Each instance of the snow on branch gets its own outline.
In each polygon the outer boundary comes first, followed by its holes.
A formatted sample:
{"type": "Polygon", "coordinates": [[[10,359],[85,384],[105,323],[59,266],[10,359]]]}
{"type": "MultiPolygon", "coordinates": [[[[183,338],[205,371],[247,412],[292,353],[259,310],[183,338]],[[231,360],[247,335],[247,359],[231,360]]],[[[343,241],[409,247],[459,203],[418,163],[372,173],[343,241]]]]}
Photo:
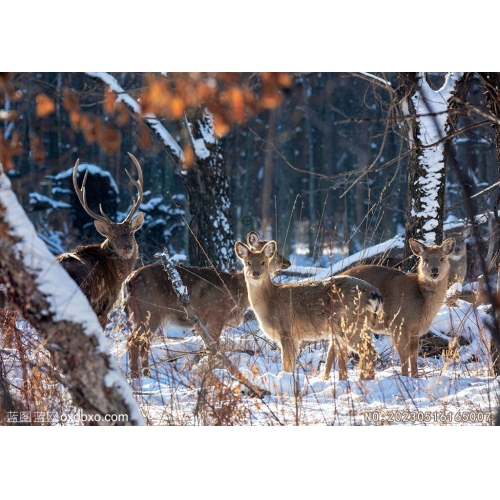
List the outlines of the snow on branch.
{"type": "Polygon", "coordinates": [[[116,102],[122,102],[133,112],[141,116],[149,127],[152,129],[170,151],[180,160],[181,164],[184,163],[184,152],[178,143],[160,122],[154,114],[150,113],[142,116],[140,104],[132,97],[120,86],[115,78],[108,73],[104,72],[86,72],[86,74],[95,79],[98,79],[110,87],[117,96],[116,102]]]}
{"type": "MultiPolygon", "coordinates": [[[[440,196],[442,192],[445,175],[445,160],[444,156],[445,144],[442,140],[447,135],[450,125],[450,120],[449,110],[451,101],[457,88],[457,84],[463,77],[465,73],[448,73],[441,88],[433,90],[427,81],[424,73],[418,73],[416,90],[411,97],[412,102],[417,119],[417,137],[410,136],[410,144],[415,140],[421,150],[418,161],[423,173],[414,181],[419,193],[418,200],[412,200],[411,213],[411,218],[422,221],[422,230],[428,240],[435,241],[436,235],[435,229],[439,227],[440,196]]],[[[403,107],[405,114],[410,115],[409,107],[407,103],[403,107]]]]}
{"type": "Polygon", "coordinates": [[[370,73],[362,72],[358,72],[360,73],[355,73],[367,80],[377,83],[383,86],[384,87],[393,88],[392,84],[390,82],[370,73]]]}
{"type": "MultiPolygon", "coordinates": [[[[359,262],[381,255],[394,249],[398,249],[402,250],[404,247],[405,234],[400,234],[384,242],[379,243],[348,256],[337,262],[328,268],[319,268],[299,266],[292,266],[288,269],[282,272],[283,275],[303,275],[314,276],[314,279],[324,279],[330,276],[339,274],[359,262]]],[[[445,222],[443,225],[443,231],[451,231],[458,228],[462,228],[469,223],[467,219],[456,219],[456,220],[445,222]]],[[[475,217],[474,224],[484,224],[488,222],[488,213],[483,214],[479,214],[475,217]]]]}

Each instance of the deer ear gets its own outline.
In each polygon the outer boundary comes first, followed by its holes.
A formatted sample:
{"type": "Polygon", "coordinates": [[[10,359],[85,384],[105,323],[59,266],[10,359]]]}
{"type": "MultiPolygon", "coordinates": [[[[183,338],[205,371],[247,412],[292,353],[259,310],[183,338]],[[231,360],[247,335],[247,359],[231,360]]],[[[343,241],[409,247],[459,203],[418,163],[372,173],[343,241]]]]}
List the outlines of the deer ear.
{"type": "Polygon", "coordinates": [[[94,223],[96,230],[103,236],[108,239],[112,237],[112,233],[111,226],[105,222],[97,220],[95,220],[94,223]]]}
{"type": "Polygon", "coordinates": [[[462,233],[463,238],[466,239],[472,236],[472,226],[469,226],[465,228],[462,233]]]}
{"type": "Polygon", "coordinates": [[[262,251],[267,258],[270,259],[275,255],[276,251],[276,242],[272,240],[273,241],[269,241],[263,248],[262,251]]]}
{"type": "Polygon", "coordinates": [[[409,241],[410,248],[413,253],[418,256],[422,255],[425,249],[425,245],[415,239],[411,238],[409,241]]]}
{"type": "Polygon", "coordinates": [[[141,212],[137,214],[137,215],[131,222],[131,228],[134,232],[138,230],[142,225],[144,221],[145,215],[145,214],[141,212]]]}
{"type": "Polygon", "coordinates": [[[454,250],[455,249],[456,241],[454,238],[448,238],[441,244],[443,251],[446,255],[450,255],[454,250]]]}
{"type": "Polygon", "coordinates": [[[256,248],[260,240],[259,236],[256,232],[252,231],[247,234],[247,245],[251,247],[256,248]]]}
{"type": "Polygon", "coordinates": [[[239,241],[235,243],[235,251],[237,256],[242,260],[243,260],[247,257],[249,253],[249,249],[246,245],[239,241]]]}

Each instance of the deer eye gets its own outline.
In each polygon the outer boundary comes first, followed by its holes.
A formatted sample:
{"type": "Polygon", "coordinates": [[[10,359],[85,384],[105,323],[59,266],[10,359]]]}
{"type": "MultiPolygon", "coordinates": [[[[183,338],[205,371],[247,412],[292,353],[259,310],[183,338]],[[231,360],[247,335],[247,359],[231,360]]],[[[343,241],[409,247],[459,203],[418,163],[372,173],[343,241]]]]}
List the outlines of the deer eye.
{"type": "Polygon", "coordinates": [[[440,260],[442,263],[444,261],[444,257],[441,257],[440,260]]]}
{"type": "Polygon", "coordinates": [[[427,258],[426,260],[424,257],[424,263],[428,263],[429,262],[427,258]]]}
{"type": "Polygon", "coordinates": [[[251,265],[250,261],[247,261],[247,266],[250,267],[251,265]]]}

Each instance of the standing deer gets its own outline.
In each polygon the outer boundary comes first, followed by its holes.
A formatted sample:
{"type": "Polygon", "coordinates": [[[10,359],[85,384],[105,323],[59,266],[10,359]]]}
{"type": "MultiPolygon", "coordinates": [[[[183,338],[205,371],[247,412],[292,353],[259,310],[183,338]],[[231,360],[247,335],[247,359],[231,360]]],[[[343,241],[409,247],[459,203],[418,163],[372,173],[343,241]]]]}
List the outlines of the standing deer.
{"type": "Polygon", "coordinates": [[[454,238],[456,243],[453,253],[449,257],[450,268],[448,282],[448,288],[455,283],[463,283],[467,273],[467,246],[465,240],[472,235],[472,228],[470,225],[459,232],[446,231],[445,236],[447,238],[454,238]]]}
{"type": "Polygon", "coordinates": [[[77,176],[79,160],[76,161],[73,172],[73,185],[80,202],[88,215],[95,219],[94,224],[98,232],[107,239],[102,243],[80,246],[72,252],[59,255],[57,259],[79,286],[87,298],[91,306],[95,312],[102,327],[105,328],[108,314],[119,295],[122,284],[125,279],[133,270],[138,257],[138,246],[135,239],[135,232],[142,226],[144,219],[144,214],[140,212],[133,218],[142,202],[143,192],[143,181],[142,172],[139,162],[130,152],[129,154],[136,167],[139,179],[135,182],[127,170],[125,170],[132,183],[138,189],[138,195],[124,221],[120,223],[113,222],[104,212],[100,204],[101,215],[95,213],[88,207],[85,188],[88,172],[86,170],[81,189],[78,185],[77,176]]]}
{"type": "MultiPolygon", "coordinates": [[[[128,342],[128,347],[131,377],[135,378],[139,377],[139,357],[145,377],[151,376],[148,358],[152,338],[162,325],[168,324],[186,329],[192,328],[192,324],[187,317],[183,306],[179,301],[170,279],[160,261],[135,270],[124,282],[122,292],[124,309],[134,328],[128,342]]],[[[201,322],[215,341],[219,340],[221,332],[225,326],[237,326],[243,322],[245,312],[249,306],[244,275],[240,272],[223,272],[211,268],[189,267],[178,265],[176,268],[184,285],[188,290],[192,306],[201,322]]],[[[272,273],[290,267],[291,263],[278,252],[270,264],[272,273]]],[[[247,234],[247,241],[250,246],[260,249],[267,241],[261,241],[255,231],[247,234]]]]}
{"type": "MultiPolygon", "coordinates": [[[[419,337],[427,333],[434,318],[445,301],[445,294],[447,290],[450,265],[449,258],[455,248],[455,239],[449,238],[440,245],[426,245],[414,239],[409,240],[411,250],[419,259],[417,273],[405,273],[388,267],[373,265],[363,265],[355,267],[343,272],[344,275],[352,276],[364,280],[378,288],[384,299],[384,315],[371,331],[378,333],[391,334],[401,361],[401,372],[403,376],[408,376],[409,366],[411,367],[411,376],[418,379],[418,372],[417,361],[419,337]]],[[[348,356],[344,351],[341,356],[348,356]]]]}
{"type": "MultiPolygon", "coordinates": [[[[316,281],[306,281],[277,285],[271,281],[269,265],[276,252],[276,242],[270,241],[263,246],[261,250],[255,250],[240,242],[236,242],[235,247],[236,254],[244,264],[244,272],[250,304],[264,333],[279,344],[281,350],[282,370],[292,373],[301,342],[308,341],[329,340],[329,347],[325,367],[324,378],[328,380],[336,350],[345,346],[359,353],[361,358],[361,379],[373,379],[375,375],[376,352],[372,342],[369,329],[375,324],[377,316],[382,311],[383,299],[375,287],[359,279],[347,276],[338,276],[316,281]]],[[[346,362],[339,365],[339,378],[347,379],[346,362]]]]}

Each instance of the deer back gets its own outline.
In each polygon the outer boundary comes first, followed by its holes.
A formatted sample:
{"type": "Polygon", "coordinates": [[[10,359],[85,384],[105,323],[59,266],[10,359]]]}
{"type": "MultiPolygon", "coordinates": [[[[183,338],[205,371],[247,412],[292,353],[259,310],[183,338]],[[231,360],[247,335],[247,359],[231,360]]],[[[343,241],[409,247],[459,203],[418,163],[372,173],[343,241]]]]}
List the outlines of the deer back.
{"type": "MultiPolygon", "coordinates": [[[[191,303],[201,322],[207,326],[217,341],[224,326],[238,326],[243,320],[244,314],[250,305],[246,289],[245,278],[242,272],[230,272],[218,271],[212,268],[204,268],[189,266],[176,266],[183,284],[187,288],[191,303]]],[[[154,333],[164,324],[168,323],[183,328],[188,328],[192,326],[188,320],[171,282],[161,263],[157,262],[134,271],[124,283],[124,307],[128,317],[133,319],[136,326],[154,333]]],[[[278,252],[271,264],[272,271],[276,271],[290,267],[290,262],[278,252]]],[[[249,233],[248,239],[258,248],[264,245],[267,241],[261,241],[256,233],[249,233]]]]}
{"type": "Polygon", "coordinates": [[[378,322],[373,331],[384,333],[391,333],[402,328],[409,331],[413,335],[421,335],[427,332],[432,321],[440,308],[444,303],[446,291],[448,287],[449,263],[449,257],[453,251],[454,245],[454,239],[448,239],[441,245],[434,245],[428,246],[415,240],[410,240],[411,249],[419,258],[417,273],[404,273],[395,269],[382,266],[370,265],[357,266],[346,271],[342,274],[356,277],[368,282],[379,290],[384,300],[384,311],[383,320],[378,322]]]}
{"type": "Polygon", "coordinates": [[[250,303],[264,332],[274,340],[279,342],[283,335],[290,335],[297,343],[306,340],[320,340],[328,337],[333,330],[338,330],[339,322],[350,322],[364,314],[365,309],[375,316],[382,303],[380,295],[374,286],[359,279],[346,276],[339,276],[321,280],[303,281],[278,285],[272,282],[268,263],[275,250],[271,242],[260,251],[251,250],[239,241],[235,246],[238,257],[244,262],[244,269],[250,303]]]}

